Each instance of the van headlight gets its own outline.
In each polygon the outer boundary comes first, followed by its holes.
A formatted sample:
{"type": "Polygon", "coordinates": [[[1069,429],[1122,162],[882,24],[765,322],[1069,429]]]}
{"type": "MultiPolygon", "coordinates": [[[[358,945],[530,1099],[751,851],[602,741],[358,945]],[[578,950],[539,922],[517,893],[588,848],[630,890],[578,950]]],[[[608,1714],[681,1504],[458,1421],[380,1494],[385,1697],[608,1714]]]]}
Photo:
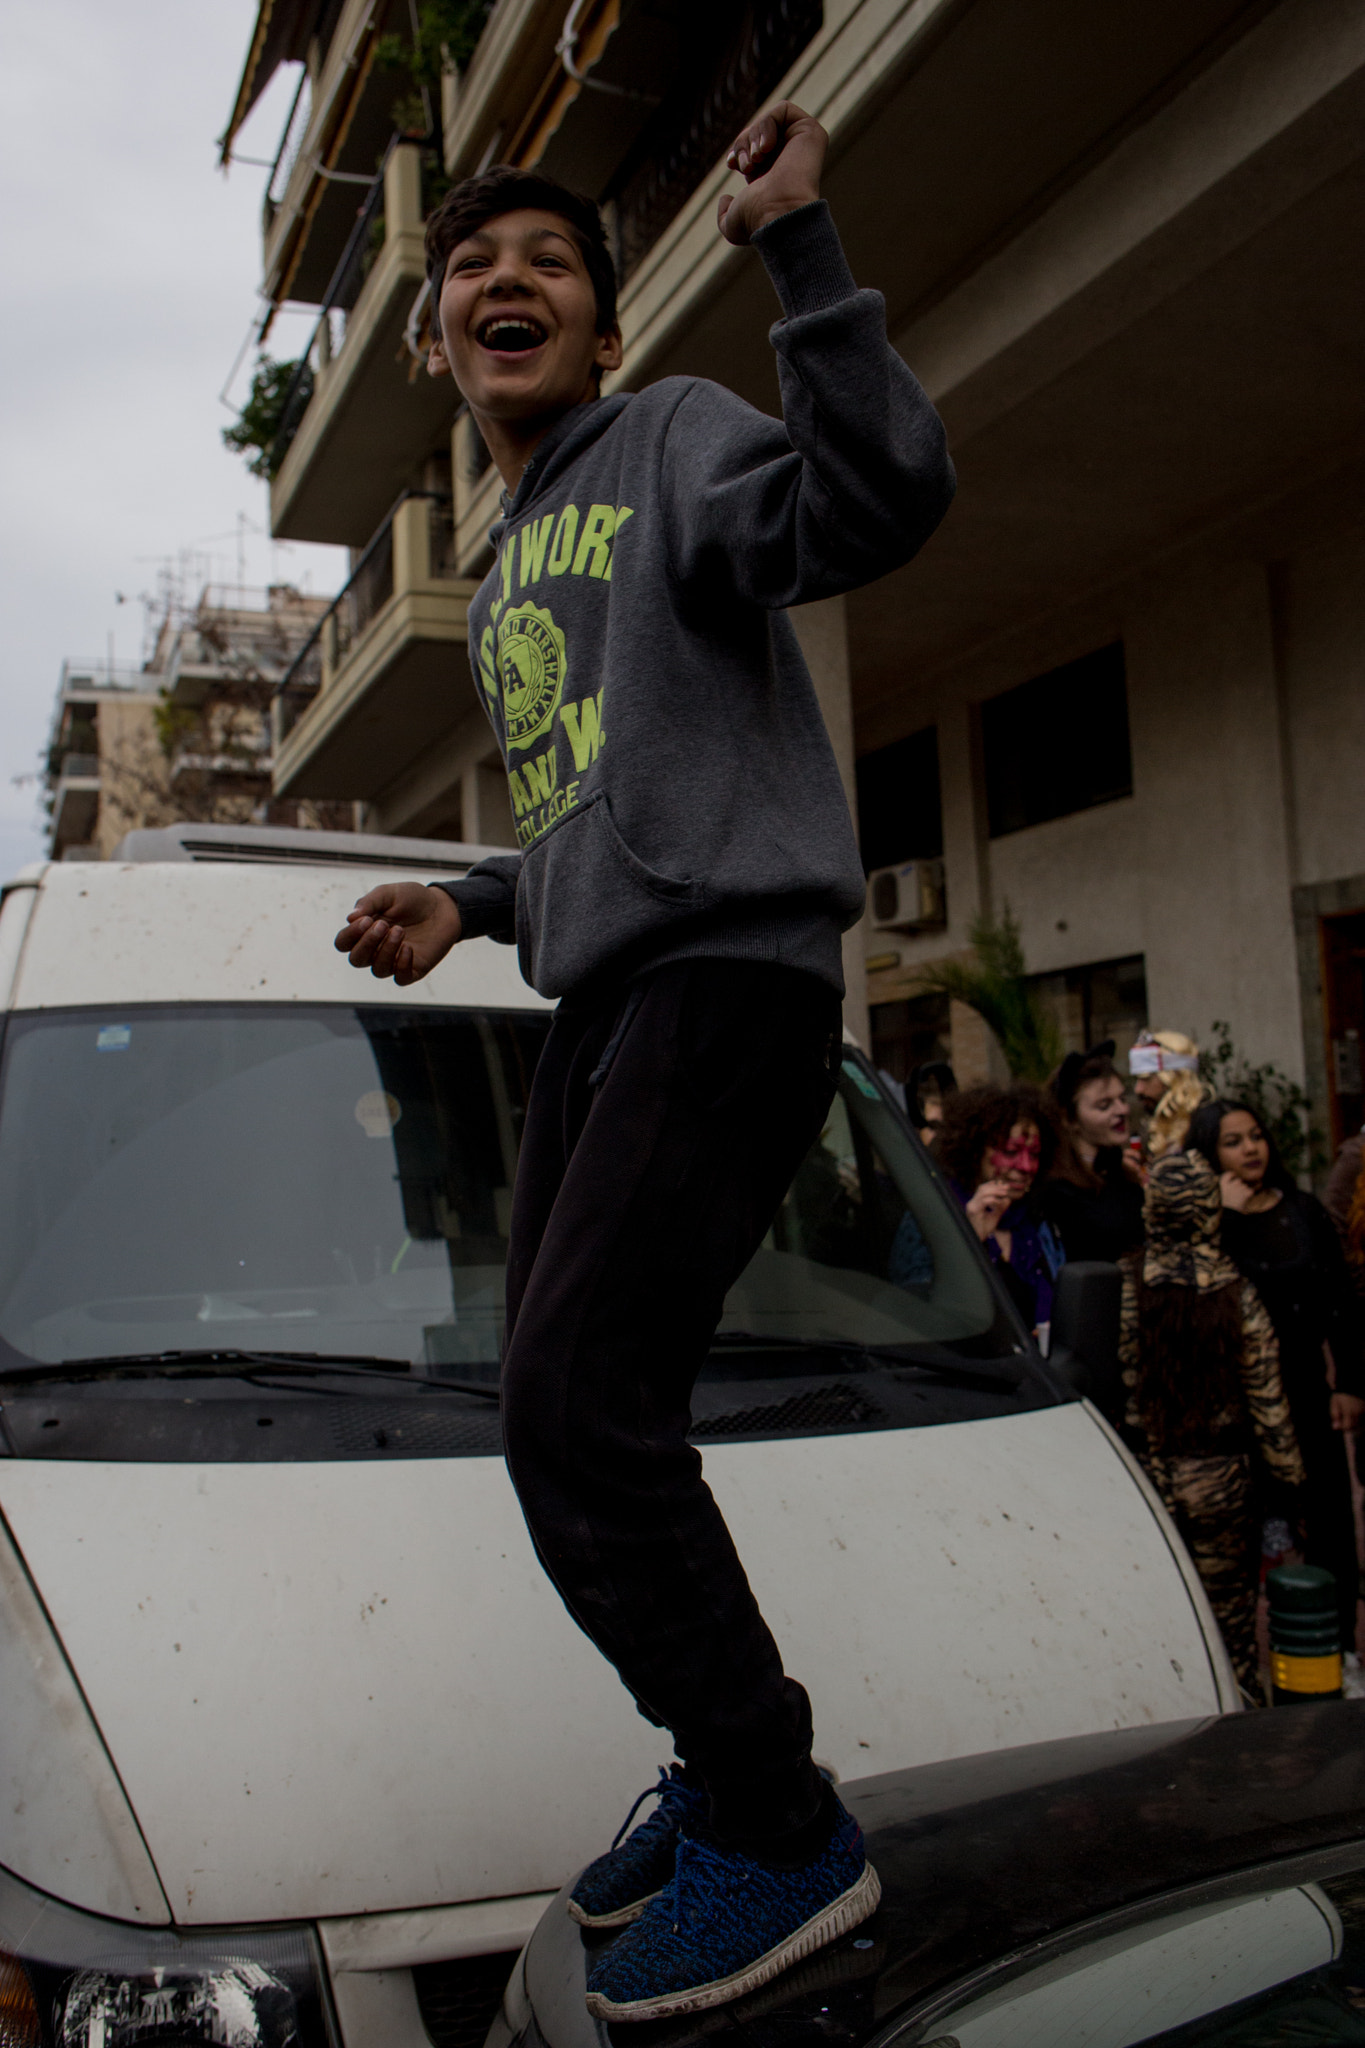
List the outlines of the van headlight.
{"type": "Polygon", "coordinates": [[[186,1934],[101,1919],[54,1902],[0,1870],[0,2048],[162,2048],[198,2048],[201,2043],[229,2048],[333,2048],[316,1937],[308,1927],[273,1927],[186,1934]]]}

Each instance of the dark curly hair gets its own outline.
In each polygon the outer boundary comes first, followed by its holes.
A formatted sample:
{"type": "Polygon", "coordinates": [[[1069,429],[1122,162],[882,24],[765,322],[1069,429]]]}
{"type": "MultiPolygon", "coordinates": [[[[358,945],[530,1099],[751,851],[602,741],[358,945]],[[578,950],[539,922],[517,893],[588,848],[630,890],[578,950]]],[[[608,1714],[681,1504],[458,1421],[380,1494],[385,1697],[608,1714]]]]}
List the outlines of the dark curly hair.
{"type": "Polygon", "coordinates": [[[524,208],[556,214],[570,226],[594,289],[599,334],[608,334],[617,326],[617,280],[599,209],[592,200],[536,172],[499,164],[452,187],[427,221],[425,240],[426,264],[430,286],[432,333],[439,339],[439,300],[450,252],[490,220],[524,208]]]}
{"type": "Polygon", "coordinates": [[[1035,1188],[1047,1177],[1057,1150],[1058,1134],[1053,1105],[1039,1088],[1018,1081],[1005,1085],[985,1084],[969,1087],[947,1100],[934,1151],[936,1160],[945,1173],[969,1191],[973,1191],[982,1179],[982,1163],[989,1148],[1006,1144],[1015,1122],[1030,1121],[1038,1128],[1041,1153],[1035,1188]]]}

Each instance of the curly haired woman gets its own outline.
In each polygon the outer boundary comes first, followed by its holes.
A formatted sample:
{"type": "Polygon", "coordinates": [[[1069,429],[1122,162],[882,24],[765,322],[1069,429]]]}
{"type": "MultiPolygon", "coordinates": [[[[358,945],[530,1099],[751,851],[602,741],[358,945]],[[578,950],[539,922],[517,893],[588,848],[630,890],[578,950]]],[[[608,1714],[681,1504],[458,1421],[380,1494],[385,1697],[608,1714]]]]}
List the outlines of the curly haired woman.
{"type": "Polygon", "coordinates": [[[1057,1135],[1052,1113],[1042,1091],[1025,1083],[1003,1086],[983,1084],[962,1091],[947,1102],[934,1153],[974,1230],[1031,1330],[1050,1322],[1054,1279],[1065,1255],[1051,1227],[1038,1216],[1031,1198],[1035,1184],[1049,1172],[1057,1148],[1057,1135]]]}
{"type": "Polygon", "coordinates": [[[1125,1257],[1119,1356],[1129,1390],[1128,1425],[1138,1433],[1139,1455],[1178,1525],[1201,1577],[1242,1688],[1256,1697],[1257,1501],[1258,1464],[1282,1487],[1302,1487],[1306,1472],[1281,1379],[1275,1331],[1256,1291],[1220,1247],[1222,1200],[1218,1179],[1202,1154],[1195,1151],[1168,1155],[1153,1166],[1145,1200],[1146,1247],[1125,1257]]]}

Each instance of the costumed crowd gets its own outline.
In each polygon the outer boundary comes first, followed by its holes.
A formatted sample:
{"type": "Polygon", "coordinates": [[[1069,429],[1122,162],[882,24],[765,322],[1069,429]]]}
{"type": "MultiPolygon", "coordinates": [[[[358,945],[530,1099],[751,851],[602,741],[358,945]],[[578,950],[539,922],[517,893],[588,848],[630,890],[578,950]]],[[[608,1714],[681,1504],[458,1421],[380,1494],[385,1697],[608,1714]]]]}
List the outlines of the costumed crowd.
{"type": "Polygon", "coordinates": [[[1120,1358],[1126,1392],[1125,1434],[1183,1533],[1247,1697],[1259,1702],[1256,1618],[1262,1559],[1295,1552],[1336,1578],[1347,1693],[1365,1697],[1357,1634],[1360,1571],[1349,1441],[1365,1422],[1365,1133],[1344,1145],[1321,1201],[1298,1186],[1252,1106],[1214,1094],[1200,1078],[1198,1047],[1180,1032],[1143,1032],[1129,1052],[1127,1080],[1116,1068],[1113,1040],[1068,1055],[1043,1089],[1023,1083],[959,1088],[943,1062],[916,1068],[906,1083],[906,1105],[1026,1323],[1045,1335],[1058,1271],[1067,1259],[1116,1262],[1123,1276],[1120,1358]]]}

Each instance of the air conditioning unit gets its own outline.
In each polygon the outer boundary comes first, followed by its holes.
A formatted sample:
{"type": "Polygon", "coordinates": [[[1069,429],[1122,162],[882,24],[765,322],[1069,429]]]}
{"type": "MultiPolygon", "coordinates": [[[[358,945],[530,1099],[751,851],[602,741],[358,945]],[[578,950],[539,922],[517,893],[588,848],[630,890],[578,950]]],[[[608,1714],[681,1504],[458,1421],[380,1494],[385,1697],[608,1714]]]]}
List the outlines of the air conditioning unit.
{"type": "Polygon", "coordinates": [[[869,877],[869,922],[872,932],[913,932],[944,928],[947,922],[944,862],[940,857],[906,862],[873,871],[869,877]]]}

